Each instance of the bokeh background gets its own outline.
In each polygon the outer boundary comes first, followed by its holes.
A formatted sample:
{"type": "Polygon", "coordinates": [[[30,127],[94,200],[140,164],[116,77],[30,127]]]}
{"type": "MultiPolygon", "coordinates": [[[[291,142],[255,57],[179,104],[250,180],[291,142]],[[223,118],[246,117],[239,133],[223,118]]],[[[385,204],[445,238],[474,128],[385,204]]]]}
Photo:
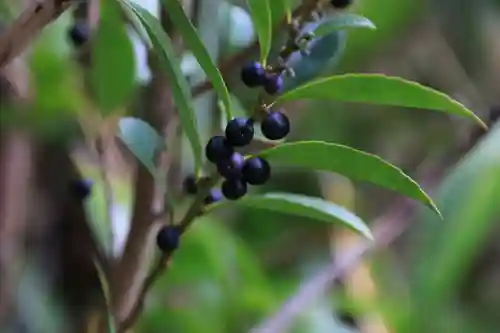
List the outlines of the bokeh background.
{"type": "MultiPolygon", "coordinates": [[[[323,140],[345,144],[383,156],[423,184],[445,216],[442,221],[423,208],[395,194],[334,175],[305,170],[276,169],[272,181],[259,191],[279,190],[318,196],[350,208],[377,230],[381,225],[390,231],[380,235],[381,246],[365,258],[355,259],[348,271],[310,304],[300,303],[300,311],[286,332],[303,333],[351,332],[370,333],[495,333],[500,331],[500,127],[494,123],[500,103],[500,2],[496,0],[377,0],[357,0],[350,10],[373,20],[378,30],[353,30],[333,41],[343,50],[332,62],[315,61],[316,76],[353,72],[375,72],[407,78],[447,93],[470,108],[491,126],[487,134],[468,121],[432,111],[317,101],[294,103],[287,107],[293,126],[291,139],[323,140]]],[[[79,243],[83,215],[109,255],[119,256],[123,249],[134,205],[135,161],[114,138],[117,132],[116,119],[124,115],[141,117],[154,107],[156,120],[169,114],[157,88],[155,66],[149,67],[147,51],[131,30],[126,44],[119,41],[102,46],[100,52],[114,54],[116,72],[95,73],[88,65],[84,51],[76,50],[66,35],[73,24],[84,16],[85,10],[70,10],[44,31],[24,56],[0,73],[1,138],[0,265],[0,299],[10,306],[0,308],[5,327],[1,332],[59,332],[66,315],[57,290],[65,303],[78,304],[95,282],[85,282],[85,265],[77,261],[87,249],[79,243]],[[135,76],[133,91],[120,108],[102,117],[85,88],[90,75],[113,85],[134,70],[135,76]],[[94,181],[91,197],[83,203],[85,213],[62,210],[66,201],[65,180],[75,176],[75,170],[67,171],[68,153],[83,176],[94,181]],[[89,142],[97,127],[108,138],[103,161],[96,158],[89,142]],[[113,195],[107,195],[100,168],[104,163],[113,195]]],[[[272,316],[303,284],[364,241],[348,230],[291,215],[275,214],[266,211],[233,209],[201,217],[184,238],[168,272],[163,275],[147,298],[143,315],[132,332],[219,333],[246,332],[272,316]]],[[[222,63],[254,42],[255,34],[244,1],[190,0],[186,4],[211,55],[222,63]]],[[[170,165],[168,187],[178,197],[183,177],[191,172],[193,163],[186,139],[173,140],[161,161],[170,165]]],[[[196,98],[199,125],[205,140],[223,124],[215,96],[209,92],[196,98]]],[[[255,102],[256,95],[238,81],[240,61],[229,73],[228,85],[244,114],[255,102]]],[[[181,68],[194,86],[206,79],[192,54],[180,51],[181,68]]],[[[7,25],[25,5],[19,1],[0,0],[0,27],[7,25]]],[[[158,16],[160,7],[156,0],[136,1],[158,16]]],[[[168,138],[177,134],[175,123],[163,128],[168,138]]],[[[257,52],[247,52],[247,60],[257,57],[257,52]]],[[[179,215],[186,203],[179,201],[179,215]]]]}

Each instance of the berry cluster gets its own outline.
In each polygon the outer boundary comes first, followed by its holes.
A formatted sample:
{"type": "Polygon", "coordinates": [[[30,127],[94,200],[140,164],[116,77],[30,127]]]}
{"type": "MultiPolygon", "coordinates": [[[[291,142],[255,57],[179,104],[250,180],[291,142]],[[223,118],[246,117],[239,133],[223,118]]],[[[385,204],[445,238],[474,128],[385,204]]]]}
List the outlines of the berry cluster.
{"type": "Polygon", "coordinates": [[[259,62],[253,61],[245,65],[242,69],[240,74],[242,82],[249,88],[253,88],[263,86],[265,91],[270,95],[274,95],[281,92],[283,88],[283,78],[281,73],[273,71],[269,68],[264,68],[259,62]]]}

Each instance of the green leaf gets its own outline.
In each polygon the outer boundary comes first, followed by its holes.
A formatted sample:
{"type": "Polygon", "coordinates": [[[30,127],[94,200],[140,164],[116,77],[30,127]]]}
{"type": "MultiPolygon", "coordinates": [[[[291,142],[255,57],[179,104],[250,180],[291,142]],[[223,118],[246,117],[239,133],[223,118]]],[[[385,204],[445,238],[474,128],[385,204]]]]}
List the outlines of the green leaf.
{"type": "MultiPolygon", "coordinates": [[[[252,208],[257,208],[270,210],[278,212],[296,215],[333,223],[340,222],[351,229],[370,239],[374,239],[367,225],[357,216],[351,212],[340,206],[319,198],[311,197],[303,195],[287,193],[269,193],[259,196],[246,196],[235,203],[252,208]]],[[[211,207],[215,208],[233,203],[230,201],[223,201],[211,207]]]]}
{"type": "Polygon", "coordinates": [[[157,55],[161,65],[170,79],[170,86],[177,109],[182,127],[190,142],[194,155],[196,172],[199,173],[202,165],[202,149],[193,105],[193,101],[189,85],[180,68],[180,63],[176,56],[171,40],[162,27],[159,21],[145,9],[129,0],[121,0],[123,4],[129,8],[138,18],[147,32],[151,41],[154,50],[157,55]]]}
{"type": "Polygon", "coordinates": [[[259,155],[266,158],[270,163],[280,163],[326,171],[334,172],[356,180],[370,182],[377,185],[397,192],[424,203],[435,212],[440,215],[439,211],[429,196],[422,190],[418,184],[397,167],[387,162],[375,155],[360,151],[350,147],[337,144],[318,141],[305,141],[301,142],[288,143],[268,149],[260,153],[259,155]]]}
{"type": "Polygon", "coordinates": [[[102,113],[108,114],[114,111],[119,107],[125,104],[131,97],[135,87],[135,57],[132,44],[128,36],[125,24],[122,19],[119,5],[114,1],[101,1],[101,17],[96,34],[92,49],[90,77],[93,96],[102,113]]]}
{"type": "Polygon", "coordinates": [[[272,24],[275,25],[282,21],[284,17],[284,15],[288,15],[289,11],[290,13],[291,5],[290,0],[273,0],[269,2],[272,18],[272,24]]]}
{"type": "Polygon", "coordinates": [[[153,176],[156,176],[155,167],[155,156],[159,149],[164,148],[163,138],[147,123],[141,119],[130,117],[121,118],[118,124],[119,131],[118,136],[131,152],[148,170],[153,176]]]}
{"type": "Polygon", "coordinates": [[[303,85],[293,90],[289,91],[278,97],[275,103],[301,99],[329,99],[347,102],[356,102],[435,110],[472,119],[479,123],[482,127],[487,128],[486,124],[471,111],[461,104],[447,95],[436,90],[426,87],[415,82],[405,80],[398,77],[392,77],[379,74],[346,74],[316,80],[303,85]]]}
{"type": "Polygon", "coordinates": [[[319,37],[327,35],[335,31],[348,28],[361,28],[376,29],[374,23],[368,19],[362,16],[348,13],[343,13],[335,15],[321,23],[314,31],[315,37],[319,37]]]}
{"type": "Polygon", "coordinates": [[[212,82],[214,90],[217,92],[224,105],[228,119],[232,119],[231,110],[231,103],[228,90],[221,73],[212,60],[208,52],[197,33],[195,28],[188,17],[186,15],[179,0],[162,0],[163,5],[168,13],[170,18],[182,36],[184,41],[191,50],[210,81],[212,82]]]}
{"type": "Polygon", "coordinates": [[[262,63],[265,64],[271,48],[272,38],[272,17],[270,3],[276,0],[247,0],[247,2],[258,38],[260,49],[260,58],[262,63]]]}

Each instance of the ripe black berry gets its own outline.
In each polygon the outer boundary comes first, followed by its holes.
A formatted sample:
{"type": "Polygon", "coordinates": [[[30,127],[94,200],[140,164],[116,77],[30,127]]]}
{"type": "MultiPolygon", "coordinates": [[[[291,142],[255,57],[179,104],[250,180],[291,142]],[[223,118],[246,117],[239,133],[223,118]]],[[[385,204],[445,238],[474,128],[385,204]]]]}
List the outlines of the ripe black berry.
{"type": "Polygon", "coordinates": [[[209,194],[204,200],[205,205],[207,205],[215,203],[223,199],[223,195],[220,189],[214,188],[212,189],[211,189],[209,194]]]}
{"type": "Polygon", "coordinates": [[[179,245],[180,235],[180,231],[178,227],[174,226],[165,226],[158,232],[157,237],[157,244],[161,251],[166,252],[170,252],[176,249],[179,245]]]}
{"type": "Polygon", "coordinates": [[[227,159],[231,156],[234,151],[230,144],[227,141],[225,137],[221,136],[213,136],[209,141],[206,146],[205,151],[206,156],[209,161],[216,164],[219,160],[227,159]]]}
{"type": "Polygon", "coordinates": [[[198,189],[196,177],[194,175],[190,175],[184,179],[183,186],[185,193],[194,195],[195,194],[198,192],[198,189]]]}
{"type": "Polygon", "coordinates": [[[269,163],[264,159],[260,157],[253,157],[246,160],[242,172],[243,178],[246,182],[252,185],[261,185],[265,183],[270,177],[271,173],[271,169],[269,163]]]}
{"type": "Polygon", "coordinates": [[[268,113],[266,117],[262,120],[261,125],[261,130],[263,135],[270,140],[278,140],[284,138],[290,131],[290,122],[287,116],[283,113],[279,111],[273,111],[268,113]]]}
{"type": "Polygon", "coordinates": [[[333,7],[338,9],[342,9],[346,8],[352,4],[352,0],[331,0],[330,2],[333,7]]]}
{"type": "Polygon", "coordinates": [[[254,136],[254,132],[253,121],[247,118],[236,118],[228,121],[225,131],[225,135],[228,143],[233,146],[244,146],[249,144],[252,140],[254,136]]]}
{"type": "Polygon", "coordinates": [[[283,88],[283,84],[284,84],[282,76],[277,74],[270,74],[272,75],[267,75],[265,81],[264,85],[264,89],[269,95],[273,95],[279,93],[283,88]]]}
{"type": "Polygon", "coordinates": [[[257,62],[253,61],[248,63],[242,68],[241,73],[241,80],[246,86],[251,88],[259,86],[264,84],[265,80],[265,70],[261,64],[257,62]]]}
{"type": "Polygon", "coordinates": [[[78,46],[77,47],[81,46],[87,42],[90,34],[88,24],[84,22],[78,22],[73,25],[69,31],[69,37],[74,46],[78,46]]]}
{"type": "Polygon", "coordinates": [[[72,185],[72,192],[74,193],[75,197],[81,200],[85,199],[90,195],[92,187],[93,182],[89,179],[82,179],[75,181],[72,185]]]}
{"type": "Polygon", "coordinates": [[[221,160],[217,163],[217,169],[220,175],[227,179],[237,179],[242,177],[242,169],[244,165],[245,161],[244,156],[239,153],[235,152],[231,156],[230,158],[221,160]]]}
{"type": "Polygon", "coordinates": [[[231,179],[233,180],[226,180],[223,182],[221,187],[224,197],[230,200],[235,200],[239,199],[244,196],[247,192],[247,186],[245,182],[241,180],[235,179],[231,179]]]}

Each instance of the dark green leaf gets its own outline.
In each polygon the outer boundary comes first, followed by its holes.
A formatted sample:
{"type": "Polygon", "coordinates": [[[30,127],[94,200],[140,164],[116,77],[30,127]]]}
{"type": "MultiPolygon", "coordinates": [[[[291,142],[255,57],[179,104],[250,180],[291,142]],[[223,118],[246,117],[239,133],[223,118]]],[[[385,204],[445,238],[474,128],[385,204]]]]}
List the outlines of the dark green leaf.
{"type": "MultiPolygon", "coordinates": [[[[339,222],[353,230],[370,239],[373,239],[371,232],[364,222],[357,216],[351,212],[340,206],[324,200],[320,198],[311,197],[302,195],[287,193],[269,193],[259,196],[246,196],[235,203],[253,208],[267,209],[272,211],[296,215],[334,223],[339,222]]],[[[224,201],[219,204],[214,204],[214,208],[233,203],[229,201],[224,201]]]]}
{"type": "Polygon", "coordinates": [[[169,14],[170,18],[182,36],[184,41],[191,50],[210,81],[212,82],[214,89],[218,94],[224,105],[228,119],[232,119],[231,110],[231,103],[228,90],[221,73],[212,60],[209,54],[198,35],[196,30],[190,20],[186,15],[179,0],[161,0],[165,8],[169,14]]]}
{"type": "Polygon", "coordinates": [[[101,17],[93,43],[91,59],[91,70],[90,74],[93,96],[101,111],[106,114],[115,111],[119,107],[123,105],[130,99],[135,87],[135,58],[132,44],[128,36],[125,24],[122,19],[119,5],[114,1],[101,1],[101,17]]]}
{"type": "MultiPolygon", "coordinates": [[[[285,64],[295,72],[295,77],[285,77],[285,92],[295,88],[323,74],[338,62],[345,49],[347,35],[345,31],[340,30],[318,38],[314,38],[308,45],[309,55],[304,56],[299,52],[294,52],[289,58],[285,64]]],[[[301,35],[313,31],[321,22],[313,22],[305,25],[301,32],[301,35]]]]}
{"type": "Polygon", "coordinates": [[[121,118],[118,125],[119,129],[118,136],[132,153],[154,176],[156,176],[154,159],[156,154],[160,148],[163,148],[163,141],[161,136],[147,123],[140,119],[131,117],[121,118]]]}
{"type": "Polygon", "coordinates": [[[387,162],[375,155],[360,151],[350,147],[337,144],[316,141],[287,143],[264,151],[259,155],[266,158],[271,163],[281,163],[289,165],[304,167],[320,170],[335,172],[350,178],[362,181],[366,181],[397,192],[424,203],[430,208],[438,214],[441,214],[429,196],[422,190],[418,184],[398,168],[387,162]]]}
{"type": "Polygon", "coordinates": [[[170,79],[170,86],[177,108],[182,127],[190,142],[194,154],[195,164],[195,168],[198,173],[201,169],[202,159],[202,151],[196,118],[195,116],[192,97],[188,83],[181,70],[179,61],[176,56],[171,40],[165,32],[157,19],[145,9],[129,0],[121,0],[123,4],[129,8],[138,18],[147,32],[151,41],[154,50],[157,55],[161,65],[170,79]]]}
{"type": "Polygon", "coordinates": [[[276,0],[247,0],[247,2],[253,21],[256,32],[258,37],[260,49],[260,58],[262,63],[265,63],[268,56],[271,48],[272,38],[272,16],[270,6],[270,2],[276,0]]]}
{"type": "Polygon", "coordinates": [[[341,13],[333,16],[329,18],[320,24],[314,31],[315,37],[320,37],[331,33],[338,30],[349,28],[363,28],[376,29],[375,25],[368,19],[362,16],[348,13],[341,13]]]}
{"type": "Polygon", "coordinates": [[[290,10],[290,0],[274,0],[270,1],[270,8],[272,16],[272,21],[273,25],[275,25],[279,23],[290,10]]]}
{"type": "Polygon", "coordinates": [[[393,77],[377,74],[346,74],[316,80],[303,85],[293,90],[289,91],[278,97],[276,103],[293,100],[304,99],[330,99],[348,102],[356,102],[387,105],[435,110],[455,115],[463,116],[474,120],[484,127],[488,127],[474,113],[458,102],[445,94],[411,81],[408,81],[398,77],[393,77]]]}

